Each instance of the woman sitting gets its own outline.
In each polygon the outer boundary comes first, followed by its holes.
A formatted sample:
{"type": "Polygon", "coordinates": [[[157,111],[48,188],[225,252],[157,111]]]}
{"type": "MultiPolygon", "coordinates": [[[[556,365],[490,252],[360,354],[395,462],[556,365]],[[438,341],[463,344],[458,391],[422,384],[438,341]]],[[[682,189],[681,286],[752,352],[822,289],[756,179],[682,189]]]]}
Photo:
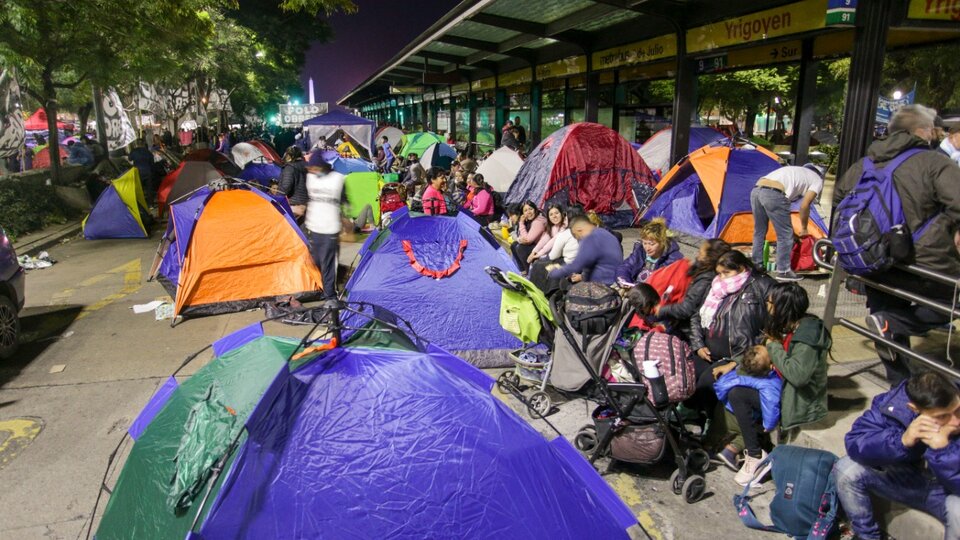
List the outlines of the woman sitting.
{"type": "Polygon", "coordinates": [[[560,280],[550,280],[547,275],[547,266],[554,263],[562,265],[569,264],[576,258],[579,248],[579,241],[573,237],[572,232],[566,225],[573,217],[583,215],[583,208],[578,205],[571,205],[566,211],[562,211],[565,226],[550,239],[551,247],[547,254],[538,258],[531,264],[529,274],[530,280],[548,296],[560,288],[560,280]]]}
{"type": "Polygon", "coordinates": [[[479,223],[485,227],[490,224],[494,211],[494,201],[489,187],[484,181],[483,174],[469,174],[467,182],[468,188],[467,203],[465,207],[474,217],[479,223]]]}
{"type": "Polygon", "coordinates": [[[617,282],[626,287],[645,281],[653,271],[669,265],[683,257],[677,243],[668,236],[668,231],[665,220],[661,218],[657,218],[644,225],[640,230],[640,241],[635,242],[632,253],[623,262],[617,270],[617,282]]]}
{"type": "Polygon", "coordinates": [[[559,233],[567,229],[566,214],[562,206],[555,204],[549,207],[547,213],[548,228],[544,232],[540,239],[527,259],[528,264],[532,264],[539,259],[548,256],[559,233]]]}
{"type": "Polygon", "coordinates": [[[547,228],[547,221],[535,204],[528,200],[522,204],[518,223],[516,239],[511,245],[511,250],[515,260],[521,272],[525,273],[529,270],[528,258],[537,244],[545,233],[547,228]]]}
{"type": "Polygon", "coordinates": [[[424,213],[428,215],[444,215],[448,212],[444,193],[447,183],[447,171],[437,167],[432,167],[427,172],[427,178],[428,184],[422,196],[422,204],[424,213]]]}
{"type": "Polygon", "coordinates": [[[690,326],[690,346],[695,353],[694,360],[696,369],[697,389],[692,405],[704,412],[712,420],[702,442],[706,448],[718,448],[726,434],[725,418],[713,388],[715,377],[717,367],[729,365],[731,370],[736,364],[730,359],[742,355],[751,347],[760,343],[768,315],[764,304],[773,281],[764,272],[755,269],[747,256],[737,250],[731,250],[720,256],[717,261],[715,277],[700,309],[692,315],[690,326]]]}
{"type": "Polygon", "coordinates": [[[716,274],[716,267],[718,259],[732,248],[728,243],[719,239],[711,239],[705,241],[701,244],[696,258],[687,273],[692,280],[682,300],[676,303],[658,306],[655,312],[658,318],[671,332],[685,339],[689,339],[689,327],[691,318],[702,306],[716,274]]]}
{"type": "MultiPolygon", "coordinates": [[[[805,290],[797,283],[777,283],[770,288],[766,303],[769,318],[766,327],[766,345],[755,346],[748,354],[770,363],[783,380],[779,398],[781,442],[796,438],[800,426],[821,420],[827,416],[827,358],[832,342],[830,335],[819,318],[807,313],[809,299],[805,290]]],[[[730,404],[735,420],[728,419],[727,424],[739,435],[718,454],[719,460],[736,471],[738,454],[744,450],[743,463],[734,480],[744,486],[754,478],[766,475],[767,470],[758,470],[758,465],[767,456],[760,445],[763,434],[774,428],[765,421],[763,427],[755,422],[765,408],[763,392],[753,388],[736,387],[730,393],[730,404]]],[[[734,367],[732,363],[714,369],[720,378],[734,367]]]]}

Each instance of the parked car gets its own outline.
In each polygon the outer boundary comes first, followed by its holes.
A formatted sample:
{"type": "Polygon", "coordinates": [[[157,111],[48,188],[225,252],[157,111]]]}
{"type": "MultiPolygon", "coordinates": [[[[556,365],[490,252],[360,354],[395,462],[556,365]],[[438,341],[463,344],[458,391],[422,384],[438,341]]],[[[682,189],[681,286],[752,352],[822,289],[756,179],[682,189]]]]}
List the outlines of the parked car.
{"type": "Polygon", "coordinates": [[[19,313],[25,302],[25,272],[18,262],[16,253],[12,243],[0,226],[0,359],[6,359],[13,355],[19,345],[20,333],[20,326],[19,313]]]}

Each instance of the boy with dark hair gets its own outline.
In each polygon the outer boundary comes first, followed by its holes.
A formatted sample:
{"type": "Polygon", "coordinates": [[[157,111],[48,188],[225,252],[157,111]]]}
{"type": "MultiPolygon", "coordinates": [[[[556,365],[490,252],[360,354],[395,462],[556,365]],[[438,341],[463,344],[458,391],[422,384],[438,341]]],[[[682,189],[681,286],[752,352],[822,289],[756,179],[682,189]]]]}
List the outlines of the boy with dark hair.
{"type": "Polygon", "coordinates": [[[875,398],[872,407],[857,420],[845,439],[848,455],[836,464],[838,495],[857,537],[865,540],[885,538],[874,516],[870,499],[871,494],[900,503],[932,515],[945,524],[945,539],[960,539],[960,444],[956,441],[960,430],[960,390],[955,383],[936,372],[927,372],[910,377],[890,391],[875,398]]]}

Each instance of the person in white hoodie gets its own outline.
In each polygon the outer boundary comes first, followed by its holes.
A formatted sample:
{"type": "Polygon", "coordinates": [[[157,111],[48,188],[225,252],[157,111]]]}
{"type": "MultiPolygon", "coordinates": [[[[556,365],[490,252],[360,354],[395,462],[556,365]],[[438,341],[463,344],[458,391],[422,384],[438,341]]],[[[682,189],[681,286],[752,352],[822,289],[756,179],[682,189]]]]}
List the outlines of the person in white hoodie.
{"type": "Polygon", "coordinates": [[[321,274],[324,300],[337,299],[336,282],[339,248],[339,237],[342,225],[340,210],[345,179],[343,174],[333,171],[331,165],[323,160],[319,152],[313,152],[307,164],[306,188],[308,196],[304,225],[310,242],[310,253],[321,274]]]}
{"type": "Polygon", "coordinates": [[[960,125],[956,125],[951,129],[949,134],[944,137],[938,148],[952,160],[960,165],[960,125]]]}

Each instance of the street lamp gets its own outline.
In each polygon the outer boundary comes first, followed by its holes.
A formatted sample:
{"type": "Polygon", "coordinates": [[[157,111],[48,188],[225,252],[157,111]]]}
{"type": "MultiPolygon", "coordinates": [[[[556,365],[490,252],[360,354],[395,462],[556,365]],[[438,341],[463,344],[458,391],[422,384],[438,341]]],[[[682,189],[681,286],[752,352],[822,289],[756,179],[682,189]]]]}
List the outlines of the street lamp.
{"type": "Polygon", "coordinates": [[[259,59],[261,59],[265,57],[265,55],[264,51],[258,51],[255,53],[255,57],[259,59]]]}
{"type": "Polygon", "coordinates": [[[892,96],[894,100],[898,100],[901,99],[902,95],[903,95],[901,91],[899,90],[895,90],[892,96]]]}

